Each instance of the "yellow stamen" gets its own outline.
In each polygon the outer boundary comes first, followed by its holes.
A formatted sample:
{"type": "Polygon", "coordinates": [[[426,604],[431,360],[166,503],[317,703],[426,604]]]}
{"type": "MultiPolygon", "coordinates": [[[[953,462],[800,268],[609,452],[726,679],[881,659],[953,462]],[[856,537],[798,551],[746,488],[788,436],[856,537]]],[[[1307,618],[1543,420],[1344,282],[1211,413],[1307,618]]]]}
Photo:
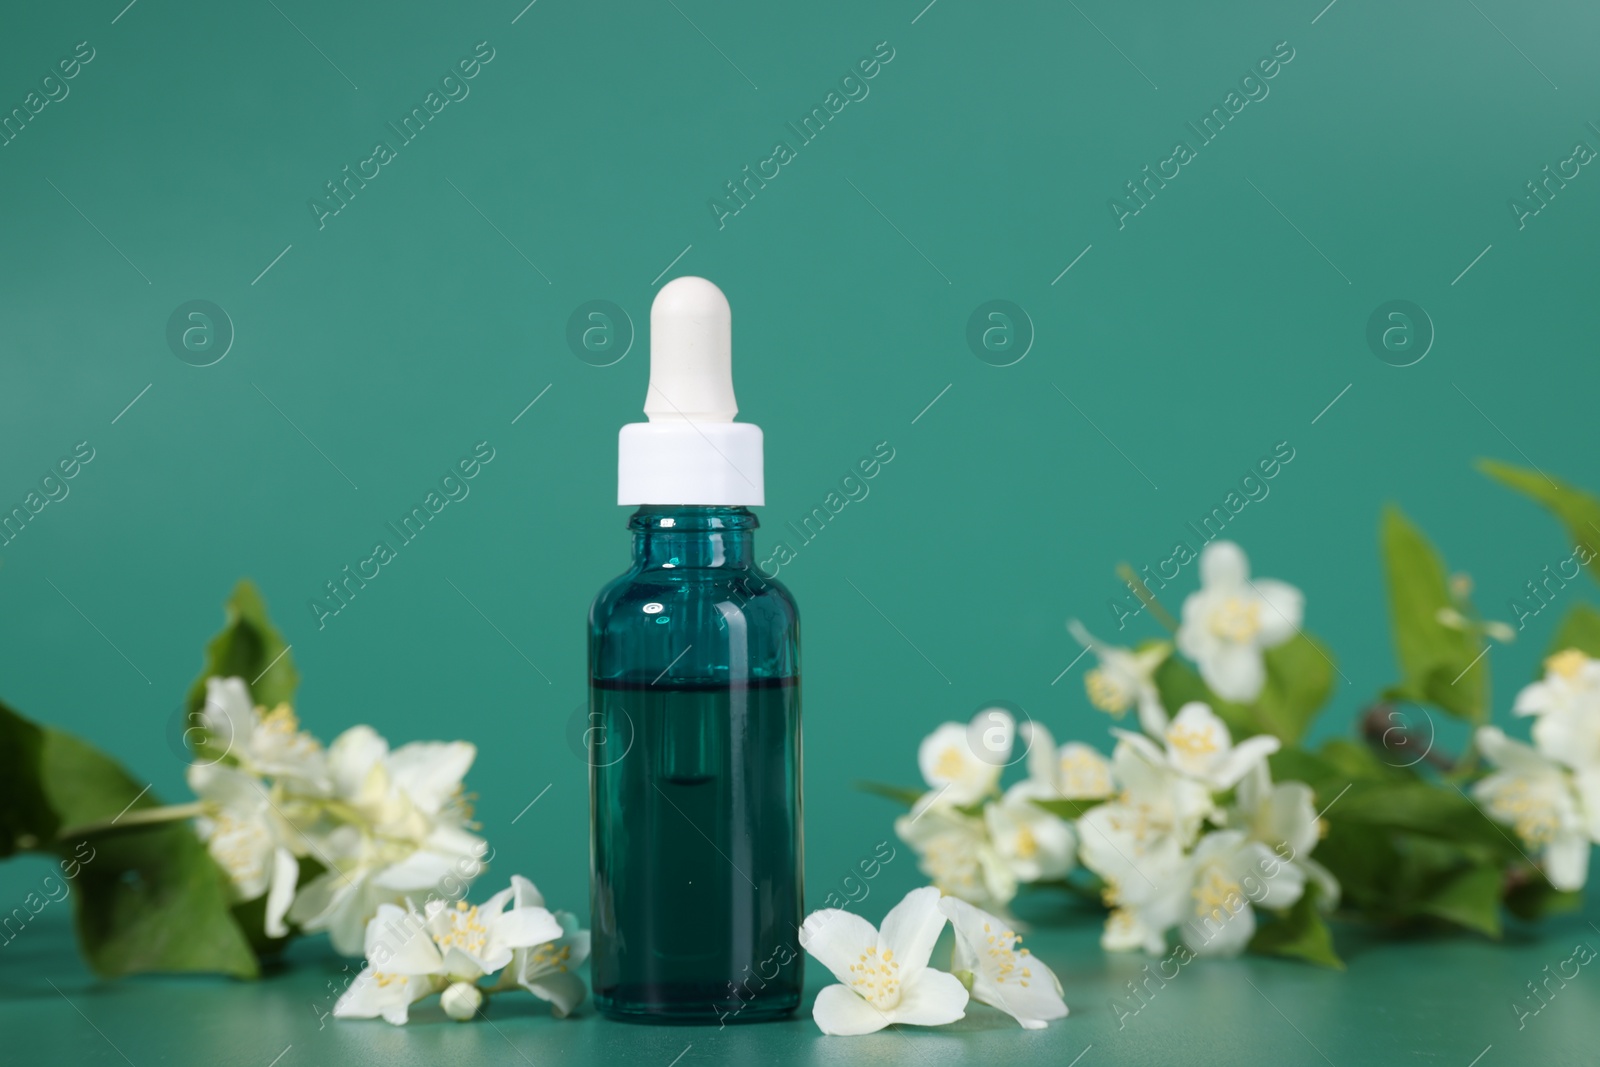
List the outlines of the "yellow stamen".
{"type": "Polygon", "coordinates": [[[1570,681],[1575,680],[1586,664],[1590,661],[1588,656],[1574,648],[1568,648],[1545,659],[1545,666],[1548,671],[1570,681]]]}
{"type": "Polygon", "coordinates": [[[1091,703],[1095,707],[1116,717],[1123,715],[1131,705],[1133,695],[1121,680],[1102,668],[1094,668],[1085,674],[1085,688],[1091,703]]]}
{"type": "Polygon", "coordinates": [[[1175,723],[1166,731],[1166,739],[1175,748],[1187,756],[1196,757],[1209,755],[1218,751],[1219,745],[1214,728],[1210,724],[1192,729],[1175,723]]]}
{"type": "Polygon", "coordinates": [[[1192,894],[1197,903],[1206,910],[1206,915],[1224,922],[1244,906],[1240,884],[1228,878],[1219,867],[1213,865],[1207,869],[1206,875],[1193,889],[1192,894]]]}
{"type": "Polygon", "coordinates": [[[1016,841],[1016,856],[1021,859],[1031,859],[1038,855],[1039,849],[1037,840],[1031,829],[1027,825],[1018,826],[1016,841]]]}
{"type": "Polygon", "coordinates": [[[966,767],[966,760],[959,748],[952,746],[944,749],[936,761],[934,769],[937,776],[948,779],[955,779],[962,775],[966,767]]]}
{"type": "Polygon", "coordinates": [[[1214,635],[1236,643],[1250,642],[1258,635],[1261,629],[1259,600],[1246,600],[1237,596],[1229,596],[1212,613],[1208,622],[1208,627],[1214,635]]]}

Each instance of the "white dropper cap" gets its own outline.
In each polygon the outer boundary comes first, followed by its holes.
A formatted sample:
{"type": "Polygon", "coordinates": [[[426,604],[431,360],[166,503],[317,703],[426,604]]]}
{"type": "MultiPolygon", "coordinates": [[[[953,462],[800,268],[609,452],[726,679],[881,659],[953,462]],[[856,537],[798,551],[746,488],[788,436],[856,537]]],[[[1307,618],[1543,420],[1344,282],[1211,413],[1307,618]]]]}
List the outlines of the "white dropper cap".
{"type": "Polygon", "coordinates": [[[732,382],[731,351],[731,313],[727,299],[716,285],[700,277],[680,277],[666,284],[656,296],[651,309],[651,372],[644,409],[650,422],[627,424],[619,434],[618,504],[757,506],[764,504],[763,435],[758,426],[732,421],[738,409],[732,382]]]}
{"type": "Polygon", "coordinates": [[[712,282],[688,275],[669,282],[657,295],[651,309],[650,381],[644,409],[651,422],[683,421],[729,423],[737,412],[731,370],[731,310],[724,294],[712,282]]]}

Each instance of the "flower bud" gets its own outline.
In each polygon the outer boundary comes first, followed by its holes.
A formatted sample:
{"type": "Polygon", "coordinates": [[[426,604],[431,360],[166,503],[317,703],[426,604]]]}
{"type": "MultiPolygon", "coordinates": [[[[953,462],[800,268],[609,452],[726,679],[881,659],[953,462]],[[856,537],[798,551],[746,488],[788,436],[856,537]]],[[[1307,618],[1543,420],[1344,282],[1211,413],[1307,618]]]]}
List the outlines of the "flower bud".
{"type": "Polygon", "coordinates": [[[481,990],[472,982],[458,981],[448,987],[441,995],[440,1004],[447,1015],[457,1021],[468,1021],[477,1013],[484,999],[481,990]]]}
{"type": "Polygon", "coordinates": [[[1503,644],[1513,643],[1517,633],[1506,623],[1495,620],[1488,620],[1483,623],[1483,628],[1486,635],[1503,644]]]}

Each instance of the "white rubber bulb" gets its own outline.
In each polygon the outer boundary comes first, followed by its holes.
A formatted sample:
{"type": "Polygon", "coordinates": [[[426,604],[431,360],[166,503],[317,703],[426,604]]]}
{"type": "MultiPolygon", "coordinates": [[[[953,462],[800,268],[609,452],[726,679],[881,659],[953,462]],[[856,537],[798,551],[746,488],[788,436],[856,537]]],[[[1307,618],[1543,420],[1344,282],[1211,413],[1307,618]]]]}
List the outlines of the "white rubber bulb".
{"type": "Polygon", "coordinates": [[[656,296],[651,311],[650,378],[644,410],[651,422],[731,423],[738,410],[732,380],[731,355],[731,311],[726,297],[716,285],[702,277],[684,276],[667,283],[656,296]]]}

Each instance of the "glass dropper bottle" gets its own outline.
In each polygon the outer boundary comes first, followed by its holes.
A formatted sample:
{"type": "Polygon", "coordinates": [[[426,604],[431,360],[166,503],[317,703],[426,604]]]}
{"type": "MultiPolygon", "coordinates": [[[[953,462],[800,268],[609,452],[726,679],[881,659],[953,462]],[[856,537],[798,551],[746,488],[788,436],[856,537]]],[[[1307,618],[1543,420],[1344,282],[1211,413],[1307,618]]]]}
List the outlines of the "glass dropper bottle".
{"type": "Polygon", "coordinates": [[[662,287],[651,311],[651,373],[645,408],[649,422],[626,425],[620,435],[618,504],[632,506],[633,563],[598,594],[590,613],[589,751],[591,810],[592,982],[597,1008],[609,1017],[642,1021],[745,1022],[786,1016],[800,1003],[803,964],[797,929],[803,918],[799,617],[792,596],[754,563],[755,507],[764,503],[762,432],[750,423],[737,423],[731,372],[731,312],[722,291],[705,279],[683,276],[662,287]]]}

